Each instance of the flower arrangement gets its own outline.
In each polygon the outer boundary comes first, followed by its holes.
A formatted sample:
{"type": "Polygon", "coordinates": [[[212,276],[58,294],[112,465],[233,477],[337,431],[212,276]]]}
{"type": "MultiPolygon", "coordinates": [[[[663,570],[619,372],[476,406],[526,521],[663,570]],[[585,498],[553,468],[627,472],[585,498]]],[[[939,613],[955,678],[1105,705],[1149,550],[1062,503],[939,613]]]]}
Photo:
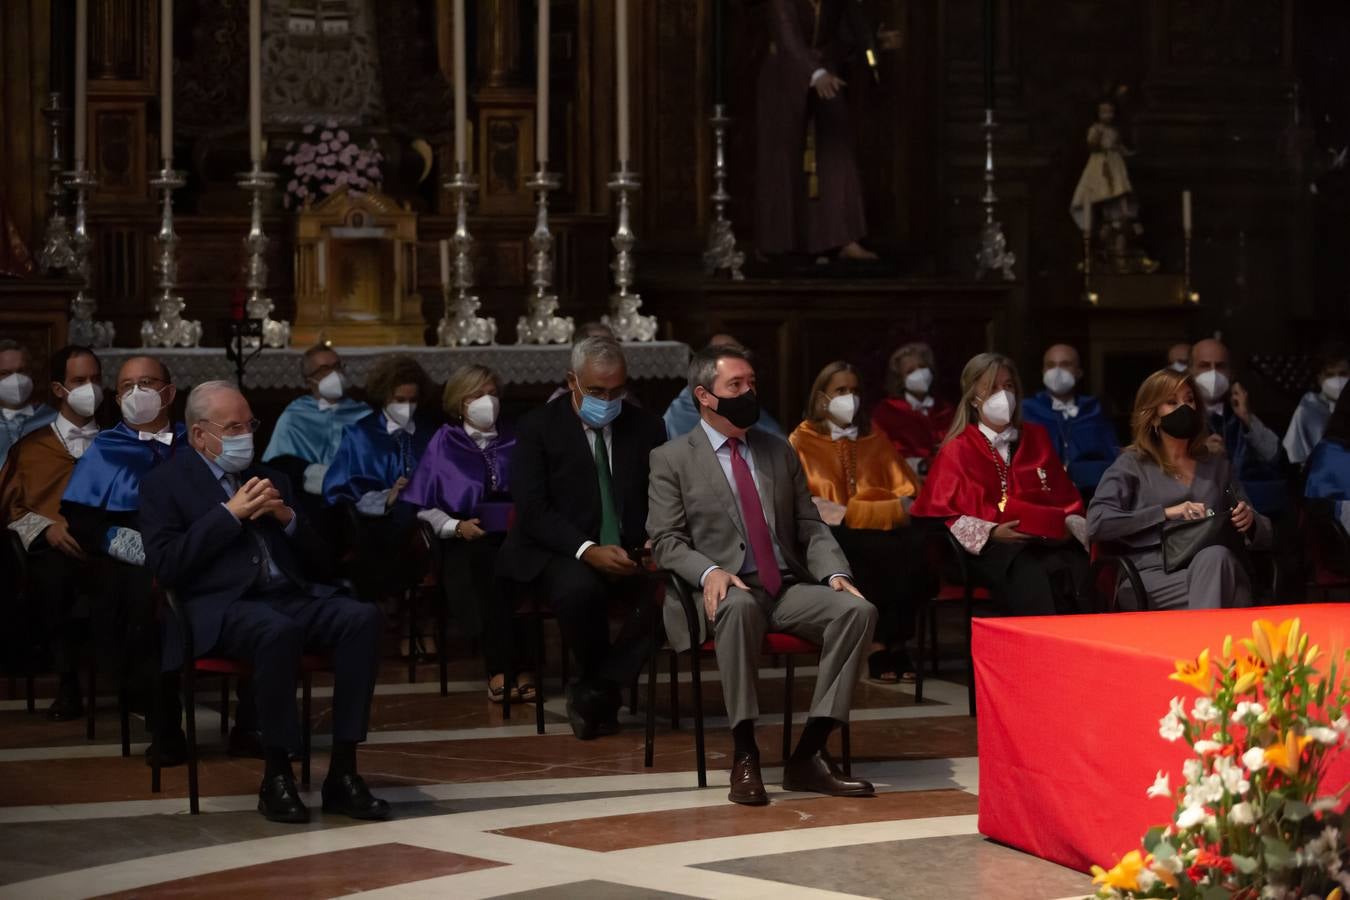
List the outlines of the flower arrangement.
{"type": "Polygon", "coordinates": [[[1262,619],[1253,624],[1252,637],[1236,643],[1226,637],[1221,659],[1211,659],[1208,648],[1194,660],[1179,660],[1171,678],[1199,692],[1189,709],[1181,698],[1173,698],[1158,731],[1168,741],[1184,740],[1196,754],[1182,765],[1183,786],[1172,788],[1169,774],[1160,771],[1146,795],[1174,799],[1175,811],[1171,823],[1148,830],[1139,849],[1128,852],[1111,868],[1092,867],[1098,898],[1182,898],[1186,900],[1285,898],[1339,900],[1350,891],[1350,849],[1345,828],[1349,817],[1336,811],[1349,785],[1337,785],[1325,793],[1320,784],[1332,754],[1345,749],[1349,732],[1350,680],[1344,674],[1350,651],[1345,652],[1339,675],[1335,660],[1324,677],[1314,665],[1322,651],[1301,632],[1298,618],[1276,624],[1262,619]]]}
{"type": "Polygon", "coordinates": [[[294,141],[287,142],[283,164],[292,167],[292,177],[287,183],[283,200],[285,207],[300,206],[309,201],[321,199],[344,186],[358,192],[381,185],[382,180],[381,165],[385,159],[373,138],[364,149],[354,142],[347,131],[338,128],[336,122],[328,121],[314,139],[316,125],[305,125],[302,133],[310,137],[298,144],[294,141]]]}

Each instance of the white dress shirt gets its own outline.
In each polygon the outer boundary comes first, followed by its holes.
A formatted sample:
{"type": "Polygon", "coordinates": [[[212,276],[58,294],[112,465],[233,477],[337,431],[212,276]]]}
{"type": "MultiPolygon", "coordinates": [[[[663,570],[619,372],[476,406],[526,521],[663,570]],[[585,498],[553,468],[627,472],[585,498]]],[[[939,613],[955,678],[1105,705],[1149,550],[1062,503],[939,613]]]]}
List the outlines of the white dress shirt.
{"type": "Polygon", "coordinates": [[[1009,426],[1001,432],[996,432],[981,421],[978,426],[981,432],[993,445],[998,452],[1005,465],[1010,463],[1011,444],[1019,438],[1019,432],[1015,427],[1009,426]]]}
{"type": "MultiPolygon", "coordinates": [[[[612,425],[607,425],[602,430],[606,448],[606,456],[609,463],[611,474],[613,473],[613,446],[612,425]]],[[[592,457],[594,457],[595,451],[596,430],[582,423],[583,428],[592,457]]],[[[575,553],[575,558],[580,560],[586,550],[595,545],[595,541],[585,540],[575,553]]]]}
{"type": "Polygon", "coordinates": [[[924,415],[928,415],[928,410],[932,408],[935,404],[934,397],[930,394],[926,395],[921,399],[906,390],[905,397],[912,409],[924,415]]]}
{"type": "Polygon", "coordinates": [[[77,460],[82,457],[99,432],[98,424],[92,420],[86,426],[76,426],[59,413],[57,419],[50,425],[54,433],[70,455],[77,460]]]}

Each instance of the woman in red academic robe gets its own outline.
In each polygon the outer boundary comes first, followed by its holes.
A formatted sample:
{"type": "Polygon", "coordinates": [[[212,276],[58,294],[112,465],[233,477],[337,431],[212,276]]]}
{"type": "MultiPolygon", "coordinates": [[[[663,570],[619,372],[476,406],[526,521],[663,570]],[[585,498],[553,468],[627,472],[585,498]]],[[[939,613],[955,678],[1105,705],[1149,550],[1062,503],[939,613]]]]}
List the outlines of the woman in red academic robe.
{"type": "Polygon", "coordinates": [[[870,413],[873,425],[888,437],[896,450],[921,477],[926,475],[932,458],[948,432],[954,417],[954,409],[949,402],[934,397],[931,392],[935,364],[932,350],[926,343],[916,343],[902,345],[890,357],[886,382],[888,396],[879,401],[870,413]]]}
{"type": "Polygon", "coordinates": [[[911,510],[914,516],[941,519],[965,550],[968,572],[991,590],[997,603],[1010,615],[1036,615],[1083,610],[1089,563],[1085,550],[1086,532],[1083,502],[1057,458],[1049,434],[1040,426],[1020,421],[1021,385],[1013,361],[999,354],[987,353],[975,356],[962,371],[962,394],[949,435],[932,463],[929,476],[911,510]]]}

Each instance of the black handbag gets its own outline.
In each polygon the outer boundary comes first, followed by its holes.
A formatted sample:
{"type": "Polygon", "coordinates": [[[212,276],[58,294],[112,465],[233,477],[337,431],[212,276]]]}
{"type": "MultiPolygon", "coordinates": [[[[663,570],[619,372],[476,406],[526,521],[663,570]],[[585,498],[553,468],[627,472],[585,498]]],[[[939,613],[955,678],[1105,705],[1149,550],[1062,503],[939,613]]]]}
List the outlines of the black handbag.
{"type": "MultiPolygon", "coordinates": [[[[1164,523],[1162,533],[1162,552],[1164,573],[1171,574],[1185,569],[1199,552],[1211,546],[1224,546],[1240,556],[1245,552],[1245,542],[1231,522],[1231,510],[1211,511],[1207,518],[1195,520],[1181,520],[1164,523]]],[[[1231,504],[1233,500],[1231,488],[1224,493],[1231,504]]]]}

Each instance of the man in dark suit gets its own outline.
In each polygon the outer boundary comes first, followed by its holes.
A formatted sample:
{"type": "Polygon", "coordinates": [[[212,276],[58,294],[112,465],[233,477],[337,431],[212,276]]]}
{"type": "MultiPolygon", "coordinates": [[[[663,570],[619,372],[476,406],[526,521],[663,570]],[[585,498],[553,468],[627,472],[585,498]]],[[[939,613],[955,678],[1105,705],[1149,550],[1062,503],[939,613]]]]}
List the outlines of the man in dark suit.
{"type": "Polygon", "coordinates": [[[584,740],[616,730],[621,687],[639,673],[649,653],[649,616],[655,613],[641,592],[652,587],[634,559],[646,544],[648,455],[666,439],[663,420],[625,401],[627,371],[621,346],[611,338],[597,335],[574,344],[567,393],[520,419],[511,475],[517,517],[498,557],[499,575],[530,586],[553,605],[566,640],[581,667],[580,681],[567,695],[569,720],[577,737],[584,740]],[[610,600],[629,602],[631,610],[618,637],[611,643],[608,630],[610,600]]]}
{"type": "MultiPolygon", "coordinates": [[[[290,484],[282,474],[253,463],[253,435],[258,425],[245,398],[227,382],[206,382],[194,388],[187,402],[186,420],[192,452],[180,453],[151,472],[140,485],[140,515],[147,561],[162,586],[179,592],[190,623],[194,652],[240,659],[251,663],[266,766],[257,808],[268,820],[304,823],[310,816],[297,791],[288,756],[300,747],[301,735],[294,699],[296,675],[304,649],[321,648],[330,654],[334,671],[332,759],[322,791],[323,809],[361,819],[384,819],[390,813],[386,802],[373,797],[356,771],[356,745],[365,739],[378,664],[382,624],[379,610],[309,576],[323,570],[326,550],[296,511],[290,484]]],[[[176,642],[166,641],[165,669],[181,665],[176,642]]]]}

